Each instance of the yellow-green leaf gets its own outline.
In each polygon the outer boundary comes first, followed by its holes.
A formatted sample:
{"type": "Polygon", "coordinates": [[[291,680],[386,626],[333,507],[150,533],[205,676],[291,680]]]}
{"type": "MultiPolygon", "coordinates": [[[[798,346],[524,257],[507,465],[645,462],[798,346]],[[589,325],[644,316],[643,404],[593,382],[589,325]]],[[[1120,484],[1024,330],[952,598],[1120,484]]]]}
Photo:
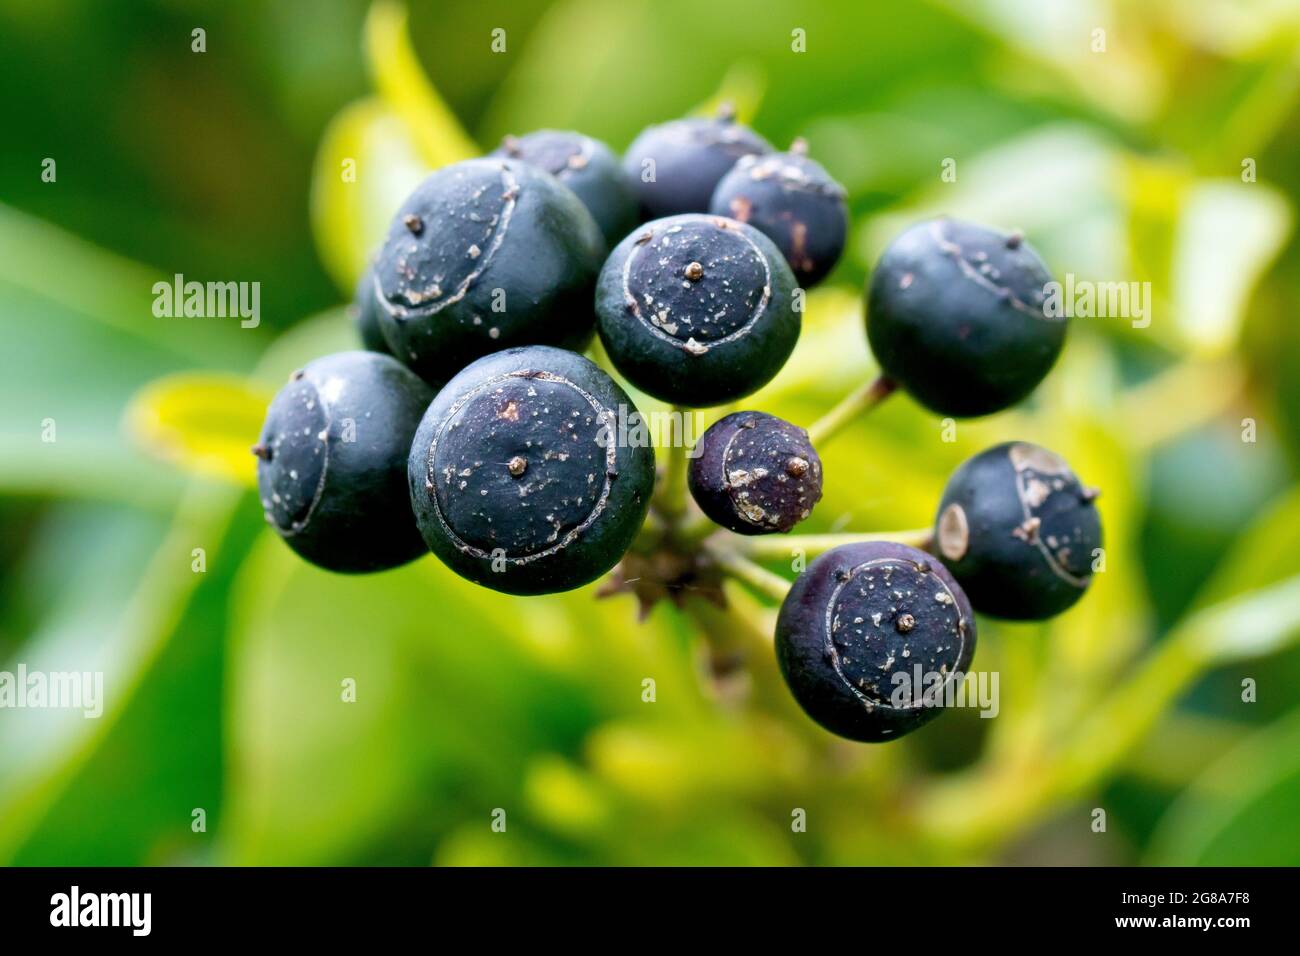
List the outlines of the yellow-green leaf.
{"type": "Polygon", "coordinates": [[[766,87],[766,77],[760,65],[751,62],[741,61],[732,65],[724,76],[716,92],[691,112],[709,116],[716,114],[725,103],[734,110],[737,121],[747,124],[752,123],[764,95],[766,87]]]}
{"type": "Polygon", "coordinates": [[[370,8],[365,27],[365,54],[376,90],[407,127],[426,163],[435,168],[479,155],[481,151],[469,136],[423,71],[410,41],[407,8],[395,0],[379,0],[370,8]]]}
{"type": "Polygon", "coordinates": [[[271,395],[268,390],[240,376],[186,372],[170,375],[150,383],[134,396],[127,409],[124,424],[128,434],[144,450],[191,473],[225,480],[250,487],[255,484],[255,463],[249,449],[256,441],[271,395]]]}
{"type": "Polygon", "coordinates": [[[408,128],[396,114],[379,99],[371,98],[351,104],[334,117],[322,137],[313,172],[311,211],[313,232],[322,261],[341,289],[349,296],[398,206],[428,171],[408,128]]]}

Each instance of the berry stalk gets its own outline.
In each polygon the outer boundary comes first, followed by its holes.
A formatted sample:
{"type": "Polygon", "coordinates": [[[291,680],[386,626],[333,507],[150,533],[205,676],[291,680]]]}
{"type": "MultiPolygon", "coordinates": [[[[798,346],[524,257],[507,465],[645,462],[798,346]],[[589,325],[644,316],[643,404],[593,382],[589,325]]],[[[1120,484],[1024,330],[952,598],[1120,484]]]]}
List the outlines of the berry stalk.
{"type": "MultiPolygon", "coordinates": [[[[687,448],[670,445],[662,450],[667,459],[655,496],[655,509],[670,529],[676,528],[686,509],[687,482],[686,478],[688,467],[687,448]]],[[[674,416],[682,420],[691,413],[681,405],[673,405],[672,410],[674,416]]]]}
{"type": "Polygon", "coordinates": [[[783,602],[791,586],[789,581],[746,558],[726,543],[706,541],[702,546],[702,551],[727,575],[749,587],[760,594],[771,598],[778,603],[783,602]]]}
{"type": "Polygon", "coordinates": [[[740,555],[758,560],[790,558],[798,551],[810,558],[844,545],[873,542],[895,542],[926,551],[933,540],[933,528],[927,527],[907,530],[862,533],[795,534],[747,538],[734,542],[732,546],[740,555]]]}
{"type": "Polygon", "coordinates": [[[853,391],[807,429],[808,436],[814,446],[821,446],[833,438],[857,417],[874,409],[898,388],[897,383],[882,373],[877,378],[853,391]]]}

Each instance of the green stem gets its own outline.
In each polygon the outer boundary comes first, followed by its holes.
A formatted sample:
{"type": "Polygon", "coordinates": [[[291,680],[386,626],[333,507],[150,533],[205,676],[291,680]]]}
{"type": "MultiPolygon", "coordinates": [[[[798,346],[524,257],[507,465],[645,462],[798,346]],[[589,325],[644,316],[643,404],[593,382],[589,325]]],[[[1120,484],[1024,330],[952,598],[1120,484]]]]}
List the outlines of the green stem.
{"type": "Polygon", "coordinates": [[[703,550],[724,573],[745,584],[760,594],[773,598],[779,603],[784,601],[790,587],[790,582],[783,577],[768,570],[744,557],[725,545],[706,542],[703,546],[703,550]]]}
{"type": "Polygon", "coordinates": [[[705,516],[700,515],[693,520],[680,526],[674,537],[675,542],[681,547],[687,550],[694,550],[700,547],[704,541],[714,534],[722,531],[721,527],[705,516]]]}
{"type": "Polygon", "coordinates": [[[806,557],[812,557],[843,545],[871,542],[894,542],[925,550],[932,541],[933,529],[928,527],[908,530],[862,533],[793,534],[747,537],[732,544],[733,550],[744,556],[761,560],[790,558],[801,552],[806,557]]]}
{"type": "MultiPolygon", "coordinates": [[[[684,446],[670,445],[659,450],[668,457],[656,494],[656,505],[659,513],[670,528],[675,528],[686,510],[687,490],[687,469],[688,465],[687,450],[684,446]]],[[[674,404],[672,411],[675,416],[685,416],[691,414],[690,410],[674,404]]]]}
{"type": "Polygon", "coordinates": [[[882,373],[877,378],[853,391],[807,429],[810,441],[815,448],[825,444],[856,418],[874,408],[897,389],[897,384],[882,373]]]}

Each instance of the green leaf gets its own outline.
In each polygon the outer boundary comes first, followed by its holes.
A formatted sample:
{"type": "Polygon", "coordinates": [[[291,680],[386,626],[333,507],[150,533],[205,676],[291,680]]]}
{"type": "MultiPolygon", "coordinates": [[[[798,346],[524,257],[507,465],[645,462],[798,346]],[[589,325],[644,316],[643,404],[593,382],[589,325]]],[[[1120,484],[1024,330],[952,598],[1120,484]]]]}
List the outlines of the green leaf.
{"type": "Polygon", "coordinates": [[[1300,634],[1300,574],[1246,593],[1234,599],[1205,609],[1194,614],[1186,624],[1189,644],[1207,663],[1265,656],[1289,646],[1300,634]]]}
{"type": "Polygon", "coordinates": [[[406,860],[418,846],[386,843],[410,815],[423,820],[422,832],[440,834],[469,811],[487,817],[494,806],[514,807],[529,756],[549,749],[589,721],[585,691],[561,679],[549,663],[530,654],[534,641],[572,633],[572,626],[560,615],[561,598],[528,602],[528,627],[518,627],[518,603],[460,580],[430,557],[394,571],[368,576],[334,575],[307,565],[267,532],[236,581],[227,720],[231,751],[225,821],[220,835],[223,859],[244,864],[365,860],[374,854],[406,860]],[[490,805],[461,807],[462,794],[492,794],[490,805]]]}
{"type": "Polygon", "coordinates": [[[1286,837],[1294,833],[1296,816],[1300,814],[1300,710],[1282,720],[1259,732],[1211,766],[1173,804],[1159,823],[1150,845],[1148,860],[1151,865],[1201,866],[1300,866],[1300,842],[1286,837]]]}
{"type": "MultiPolygon", "coordinates": [[[[236,335],[239,319],[154,316],[155,283],[172,279],[107,251],[54,226],[0,204],[0,301],[6,306],[0,313],[7,325],[28,322],[45,332],[42,312],[49,310],[62,314],[83,333],[119,336],[132,343],[121,343],[124,354],[128,348],[167,353],[174,365],[178,360],[203,367],[246,367],[263,337],[252,331],[236,335]],[[28,315],[14,314],[10,297],[18,302],[28,315]]],[[[63,356],[47,344],[51,364],[63,356]]]]}
{"type": "Polygon", "coordinates": [[[0,206],[0,325],[5,331],[7,366],[0,380],[0,488],[9,493],[123,501],[152,510],[166,509],[182,489],[174,474],[159,467],[122,436],[122,412],[140,384],[181,368],[247,368],[263,335],[220,319],[164,318],[152,315],[153,287],[159,277],[146,268],[106,252],[42,222],[0,206]]]}
{"type": "Polygon", "coordinates": [[[1300,489],[1292,489],[1259,514],[1249,526],[1242,531],[1197,596],[1194,606],[1203,608],[1228,600],[1240,594],[1300,575],[1300,489]]]}
{"type": "Polygon", "coordinates": [[[0,726],[0,863],[11,859],[57,798],[91,758],[131,702],[144,676],[158,659],[203,575],[193,571],[193,549],[200,546],[213,553],[220,548],[238,497],[226,487],[195,483],[180,503],[169,528],[161,534],[156,523],[133,515],[115,516],[120,527],[97,542],[88,524],[66,569],[71,585],[52,613],[23,647],[23,660],[31,671],[101,671],[104,675],[103,713],[96,719],[85,719],[80,711],[52,709],[8,711],[0,726]]]}
{"type": "Polygon", "coordinates": [[[1199,181],[1187,191],[1176,227],[1175,256],[1172,265],[1173,294],[1172,314],[1183,339],[1193,351],[1218,355],[1236,345],[1254,287],[1280,253],[1293,227],[1290,205],[1283,195],[1264,184],[1225,180],[1199,181]]]}
{"type": "MultiPolygon", "coordinates": [[[[106,692],[121,712],[49,792],[39,823],[25,837],[12,865],[66,865],[89,866],[190,865],[209,861],[213,835],[220,822],[223,768],[221,704],[225,692],[223,671],[230,584],[238,569],[251,536],[265,526],[259,507],[247,498],[228,533],[204,537],[207,570],[199,575],[190,570],[190,554],[173,554],[180,559],[156,570],[173,576],[175,583],[197,582],[184,611],[169,627],[183,639],[167,641],[143,670],[137,687],[127,695],[119,668],[133,666],[129,658],[113,659],[106,692]],[[85,828],[85,820],[110,817],[114,826],[85,828]],[[201,810],[206,829],[195,830],[195,810],[201,810]]],[[[97,633],[112,603],[99,592],[100,587],[128,591],[150,556],[117,528],[131,525],[130,513],[117,509],[116,525],[92,554],[111,548],[123,579],[109,575],[93,560],[71,580],[65,575],[88,550],[87,529],[96,527],[96,514],[81,506],[62,506],[58,523],[66,554],[51,555],[52,601],[71,606],[87,599],[87,628],[97,633]]],[[[52,747],[47,758],[56,761],[60,751],[52,747]]]]}
{"type": "Polygon", "coordinates": [[[250,488],[256,485],[255,461],[249,450],[256,441],[269,404],[276,390],[291,373],[315,356],[357,348],[357,333],[340,307],[300,323],[278,339],[264,355],[254,376],[200,372],[175,372],[143,386],[129,401],[123,427],[139,449],[194,475],[220,479],[250,488]]]}
{"type": "MultiPolygon", "coordinates": [[[[149,498],[150,480],[160,469],[118,433],[119,408],[109,407],[108,445],[140,471],[130,492],[145,496],[153,508],[174,506],[170,527],[160,527],[156,519],[127,512],[114,516],[101,541],[96,521],[83,520],[67,553],[57,561],[60,580],[68,587],[47,599],[52,610],[23,646],[23,660],[32,669],[105,671],[104,716],[90,721],[69,710],[20,711],[0,722],[0,862],[18,853],[50,808],[92,762],[164,652],[204,575],[193,571],[193,548],[204,547],[210,561],[238,562],[240,553],[221,553],[240,495],[228,485],[195,480],[176,503],[174,497],[185,486],[173,482],[173,495],[149,498]]],[[[302,360],[350,340],[354,334],[338,310],[287,332],[264,356],[259,374],[251,379],[220,379],[224,387],[250,393],[264,392],[268,374],[279,382],[302,360]]],[[[170,418],[185,425],[180,442],[201,447],[235,439],[197,415],[170,418]]],[[[70,456],[89,454],[79,429],[64,440],[64,424],[54,448],[66,445],[70,456]]],[[[69,318],[73,343],[89,337],[83,349],[100,343],[88,333],[97,326],[69,318]]],[[[97,366],[138,373],[126,351],[118,361],[97,366]]],[[[96,460],[96,479],[112,478],[108,456],[96,460]]],[[[65,314],[48,305],[46,335],[65,314]]],[[[84,470],[84,460],[61,466],[76,480],[84,470]]],[[[123,374],[123,387],[134,387],[135,374],[123,374]]],[[[68,382],[78,383],[82,371],[64,373],[68,382]]],[[[68,363],[69,352],[58,351],[55,358],[68,363]]],[[[41,326],[20,324],[15,332],[41,326]]],[[[245,403],[244,411],[251,416],[254,406],[245,403]]],[[[99,407],[88,401],[86,414],[99,407]]],[[[211,383],[211,377],[190,378],[211,383]]]]}
{"type": "Polygon", "coordinates": [[[766,86],[766,78],[762,65],[754,61],[746,60],[733,63],[722,79],[715,94],[690,112],[704,116],[714,116],[725,107],[731,107],[738,123],[752,124],[762,102],[766,86]]]}

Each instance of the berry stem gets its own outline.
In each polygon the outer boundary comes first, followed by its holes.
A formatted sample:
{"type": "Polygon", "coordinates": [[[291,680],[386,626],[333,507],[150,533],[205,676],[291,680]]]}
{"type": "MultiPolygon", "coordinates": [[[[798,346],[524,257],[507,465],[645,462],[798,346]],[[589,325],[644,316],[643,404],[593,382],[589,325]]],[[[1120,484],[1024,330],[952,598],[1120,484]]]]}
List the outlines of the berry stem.
{"type": "Polygon", "coordinates": [[[741,555],[754,559],[789,559],[801,551],[805,557],[812,557],[842,545],[870,542],[896,542],[926,551],[933,539],[933,528],[926,527],[905,530],[863,533],[839,533],[772,535],[748,538],[732,543],[732,549],[741,555]]]}
{"type": "Polygon", "coordinates": [[[702,547],[703,552],[727,575],[748,586],[760,594],[771,598],[779,603],[784,601],[791,585],[787,579],[762,567],[723,544],[715,544],[706,541],[702,547]]]}
{"type": "Polygon", "coordinates": [[[723,530],[710,519],[702,515],[697,515],[693,520],[679,527],[674,537],[678,545],[688,550],[697,550],[703,542],[714,534],[723,530]]]}
{"type": "MultiPolygon", "coordinates": [[[[683,446],[670,445],[660,450],[668,457],[660,484],[656,492],[656,506],[659,513],[669,527],[675,529],[686,509],[687,489],[687,470],[688,466],[687,449],[683,446]]],[[[672,409],[674,416],[685,416],[690,414],[689,410],[675,404],[672,409]]]]}
{"type": "Polygon", "coordinates": [[[808,427],[807,432],[814,447],[822,446],[858,417],[873,409],[898,388],[897,383],[882,373],[877,378],[853,391],[823,416],[808,427]]]}

